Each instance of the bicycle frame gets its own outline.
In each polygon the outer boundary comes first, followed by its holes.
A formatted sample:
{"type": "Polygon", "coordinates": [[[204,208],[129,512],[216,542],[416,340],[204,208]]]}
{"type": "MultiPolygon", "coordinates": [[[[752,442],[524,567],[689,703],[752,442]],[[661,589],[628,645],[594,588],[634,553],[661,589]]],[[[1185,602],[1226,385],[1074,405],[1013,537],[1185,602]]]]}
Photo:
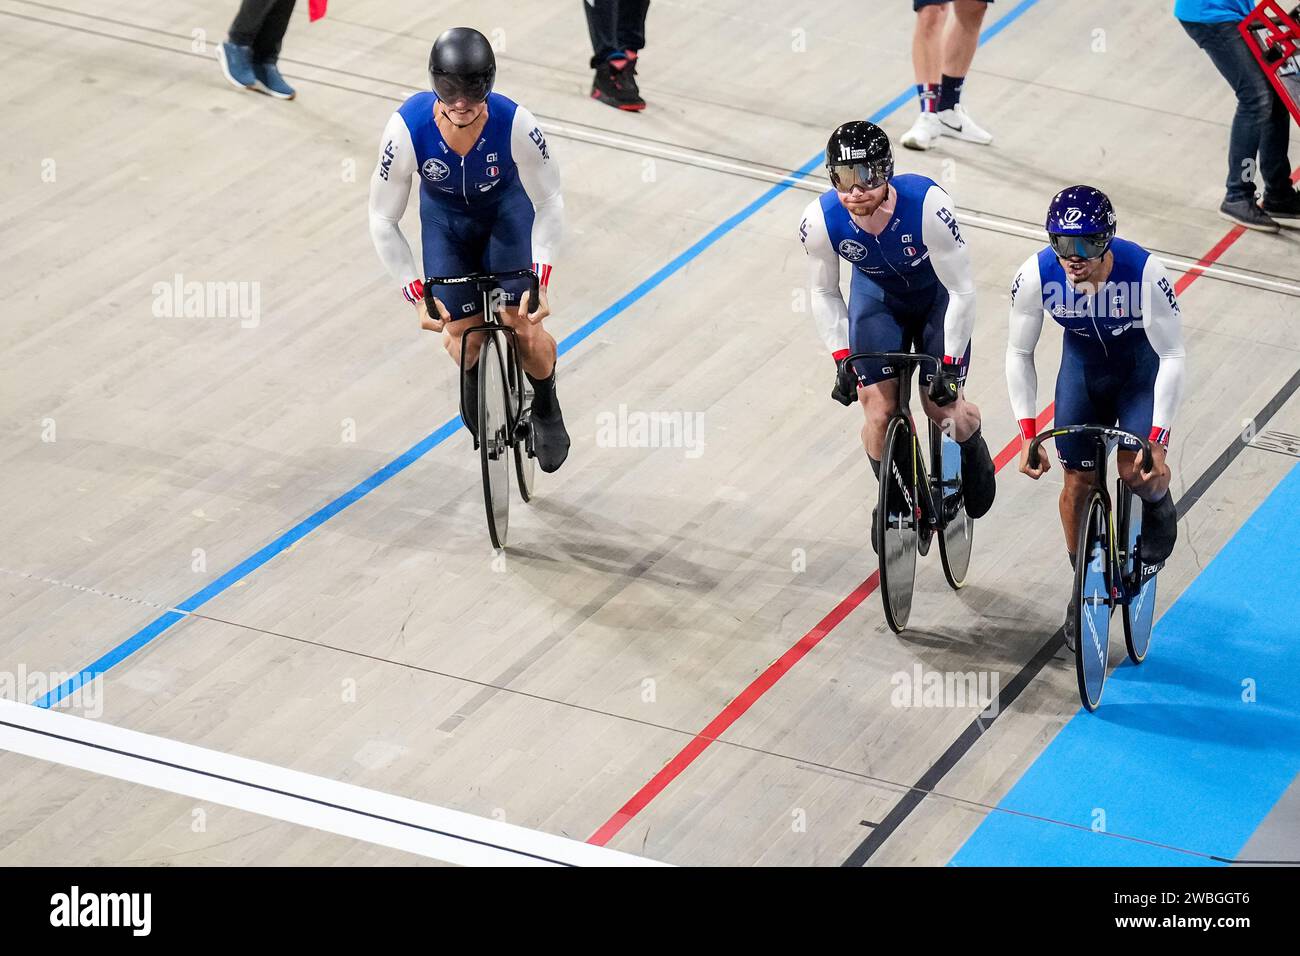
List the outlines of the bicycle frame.
{"type": "Polygon", "coordinates": [[[908,422],[912,437],[912,452],[913,472],[911,476],[912,486],[917,489],[921,514],[916,516],[927,523],[930,532],[936,533],[942,530],[943,522],[940,510],[935,506],[930,481],[919,445],[920,440],[910,408],[912,374],[919,365],[926,362],[930,363],[938,374],[938,360],[926,354],[913,352],[860,352],[849,355],[846,360],[852,369],[852,362],[859,360],[887,361],[898,365],[897,380],[899,384],[898,408],[890,418],[903,417],[908,422]]]}
{"type": "MultiPolygon", "coordinates": [[[[526,277],[530,282],[530,304],[538,302],[539,282],[537,275],[530,269],[498,273],[481,273],[451,277],[428,277],[424,279],[424,297],[427,309],[432,316],[437,314],[433,299],[433,286],[471,286],[482,295],[484,324],[473,326],[463,332],[459,369],[460,385],[458,403],[461,419],[468,426],[469,419],[466,415],[464,404],[465,353],[464,341],[474,334],[500,333],[508,336],[510,360],[515,382],[522,383],[524,379],[516,332],[501,321],[498,313],[492,309],[491,294],[505,281],[526,277]]],[[[517,390],[517,399],[514,407],[507,406],[509,434],[514,435],[524,411],[524,390],[521,386],[517,390]]],[[[478,435],[474,434],[474,446],[478,448],[478,435]]]]}
{"type": "MultiPolygon", "coordinates": [[[[1112,607],[1130,600],[1129,582],[1123,576],[1123,559],[1120,554],[1119,536],[1115,527],[1115,511],[1107,483],[1108,439],[1135,441],[1141,448],[1143,471],[1149,471],[1152,466],[1150,443],[1145,439],[1114,427],[1081,425],[1060,427],[1040,433],[1029,443],[1028,462],[1031,467],[1036,465],[1043,441],[1071,435],[1081,435],[1093,438],[1096,444],[1096,463],[1095,470],[1106,513],[1109,546],[1107,555],[1109,576],[1111,588],[1110,603],[1112,607]]],[[[1138,580],[1142,579],[1143,569],[1138,567],[1138,580]]]]}

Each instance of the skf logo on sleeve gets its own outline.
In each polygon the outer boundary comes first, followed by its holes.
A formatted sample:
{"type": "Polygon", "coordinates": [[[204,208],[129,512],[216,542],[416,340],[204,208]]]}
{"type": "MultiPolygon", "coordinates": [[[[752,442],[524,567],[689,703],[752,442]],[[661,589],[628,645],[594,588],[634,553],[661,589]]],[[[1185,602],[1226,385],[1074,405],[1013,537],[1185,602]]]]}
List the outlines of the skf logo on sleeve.
{"type": "Polygon", "coordinates": [[[1023,273],[1018,272],[1011,288],[1010,294],[1011,304],[1014,306],[1017,294],[1023,280],[1023,273]]]}
{"type": "Polygon", "coordinates": [[[953,213],[947,207],[941,207],[935,214],[948,228],[957,244],[964,247],[964,241],[960,233],[957,221],[953,213]]]}
{"type": "Polygon", "coordinates": [[[808,222],[806,217],[801,221],[799,229],[800,241],[805,247],[806,252],[806,243],[808,235],[808,222]]]}
{"type": "Polygon", "coordinates": [[[540,128],[536,127],[530,132],[529,137],[537,147],[541,153],[544,160],[549,160],[549,152],[547,144],[540,128]]]}
{"type": "Polygon", "coordinates": [[[389,174],[394,157],[393,142],[390,139],[384,148],[379,171],[380,177],[385,181],[389,180],[389,174]]]}
{"type": "Polygon", "coordinates": [[[1177,315],[1181,315],[1180,309],[1178,305],[1175,293],[1167,277],[1162,277],[1157,284],[1158,288],[1163,292],[1172,311],[1177,315]]]}

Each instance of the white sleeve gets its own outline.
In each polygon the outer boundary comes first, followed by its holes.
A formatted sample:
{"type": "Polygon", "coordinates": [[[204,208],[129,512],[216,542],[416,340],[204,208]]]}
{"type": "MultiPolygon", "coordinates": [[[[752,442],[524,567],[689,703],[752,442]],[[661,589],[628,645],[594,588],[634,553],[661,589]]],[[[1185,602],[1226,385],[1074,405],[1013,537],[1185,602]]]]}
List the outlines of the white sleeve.
{"type": "Polygon", "coordinates": [[[1034,359],[1034,352],[1040,336],[1044,320],[1044,311],[1042,307],[1042,286],[1037,257],[1033,255],[1022,265],[1012,284],[1008,344],[1006,356],[1006,377],[1011,404],[1017,420],[1037,419],[1037,380],[1034,359]]]}
{"type": "Polygon", "coordinates": [[[559,168],[555,159],[551,156],[547,142],[533,114],[522,106],[517,106],[511,133],[511,150],[525,192],[533,203],[535,212],[532,234],[532,255],[544,286],[549,280],[550,268],[562,237],[564,225],[564,209],[559,168]]]}
{"type": "Polygon", "coordinates": [[[800,238],[808,256],[812,312],[819,333],[832,355],[841,357],[849,351],[848,309],[840,288],[840,260],[830,241],[819,199],[815,199],[806,207],[800,227],[800,238]]]}
{"type": "Polygon", "coordinates": [[[950,197],[936,184],[928,190],[923,202],[921,239],[929,251],[932,265],[939,280],[948,291],[949,298],[944,325],[944,354],[960,359],[969,345],[976,315],[975,289],[968,250],[962,237],[950,197]]]}
{"type": "Polygon", "coordinates": [[[1154,388],[1153,428],[1166,432],[1171,427],[1182,397],[1184,382],[1185,353],[1182,332],[1181,314],[1174,289],[1164,265],[1154,256],[1149,256],[1143,270],[1141,304],[1145,334],[1160,359],[1154,388]]]}
{"type": "Polygon", "coordinates": [[[377,253],[390,275],[404,288],[420,276],[411,248],[398,225],[406,209],[410,190],[410,181],[416,170],[416,159],[409,131],[401,115],[395,112],[389,119],[381,139],[379,158],[371,180],[368,209],[370,234],[377,253]]]}

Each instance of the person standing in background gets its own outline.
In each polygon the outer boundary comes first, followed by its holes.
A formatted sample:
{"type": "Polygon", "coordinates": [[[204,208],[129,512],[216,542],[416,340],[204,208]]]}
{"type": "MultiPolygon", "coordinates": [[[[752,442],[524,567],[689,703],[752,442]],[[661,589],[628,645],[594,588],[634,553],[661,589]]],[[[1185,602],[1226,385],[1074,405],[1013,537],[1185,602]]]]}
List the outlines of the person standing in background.
{"type": "MultiPolygon", "coordinates": [[[[278,70],[277,64],[282,42],[295,6],[295,0],[243,0],[230,28],[228,39],[217,48],[217,57],[226,78],[234,87],[254,89],[280,99],[294,99],[295,91],[284,79],[278,70]]],[[[324,4],[313,3],[313,18],[324,13],[324,4]]]]}
{"type": "Polygon", "coordinates": [[[991,0],[912,0],[916,17],[912,54],[920,112],[912,127],[899,139],[903,146],[918,150],[927,150],[933,147],[941,136],[948,136],[983,145],[991,143],[993,136],[974,122],[961,103],[962,87],[978,45],[981,26],[991,0]],[[949,18],[949,6],[954,16],[949,18]]]}
{"type": "Polygon", "coordinates": [[[645,43],[645,22],[650,0],[584,0],[584,7],[594,52],[590,64],[595,73],[591,94],[593,99],[624,111],[640,111],[645,109],[646,103],[640,94],[636,78],[638,56],[645,43]]]}
{"type": "Polygon", "coordinates": [[[1286,106],[1268,81],[1238,29],[1239,22],[1254,9],[1255,0],[1176,0],[1174,14],[1187,34],[1206,54],[1237,95],[1237,107],[1230,130],[1225,198],[1219,209],[1221,217],[1250,229],[1278,233],[1280,226],[1300,228],[1300,196],[1290,182],[1291,164],[1288,157],[1290,118],[1286,106]],[[1261,175],[1265,186],[1262,204],[1256,201],[1256,178],[1261,175]]]}

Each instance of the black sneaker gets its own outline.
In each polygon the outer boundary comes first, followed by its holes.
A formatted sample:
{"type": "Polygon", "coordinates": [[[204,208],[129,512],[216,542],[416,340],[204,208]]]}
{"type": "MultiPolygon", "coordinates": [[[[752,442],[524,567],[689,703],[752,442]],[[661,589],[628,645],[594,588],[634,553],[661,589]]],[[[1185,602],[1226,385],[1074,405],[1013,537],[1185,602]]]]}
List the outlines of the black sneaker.
{"type": "Polygon", "coordinates": [[[613,61],[607,61],[596,66],[591,94],[592,98],[612,107],[625,111],[639,111],[644,109],[646,104],[638,95],[629,97],[624,77],[629,61],[620,61],[623,65],[622,69],[618,68],[613,61]]]}
{"type": "Polygon", "coordinates": [[[967,515],[976,520],[984,515],[991,509],[996,493],[996,471],[988,447],[981,434],[977,433],[961,446],[961,464],[962,488],[967,515]]]}
{"type": "Polygon", "coordinates": [[[1263,210],[1251,199],[1245,199],[1234,201],[1224,201],[1219,210],[1221,217],[1249,229],[1276,234],[1280,229],[1279,224],[1267,213],[1263,210]]]}
{"type": "Polygon", "coordinates": [[[1262,210],[1280,226],[1288,228],[1300,228],[1300,193],[1291,188],[1281,194],[1266,193],[1265,197],[1261,204],[1262,210]]]}
{"type": "Polygon", "coordinates": [[[637,55],[630,51],[626,59],[613,61],[614,74],[622,94],[622,104],[620,108],[630,111],[645,110],[646,104],[639,92],[639,87],[636,79],[637,63],[637,55]]]}
{"type": "Polygon", "coordinates": [[[596,100],[612,107],[621,109],[621,92],[617,81],[614,76],[614,70],[610,62],[606,61],[596,67],[591,93],[591,97],[596,100]]]}

